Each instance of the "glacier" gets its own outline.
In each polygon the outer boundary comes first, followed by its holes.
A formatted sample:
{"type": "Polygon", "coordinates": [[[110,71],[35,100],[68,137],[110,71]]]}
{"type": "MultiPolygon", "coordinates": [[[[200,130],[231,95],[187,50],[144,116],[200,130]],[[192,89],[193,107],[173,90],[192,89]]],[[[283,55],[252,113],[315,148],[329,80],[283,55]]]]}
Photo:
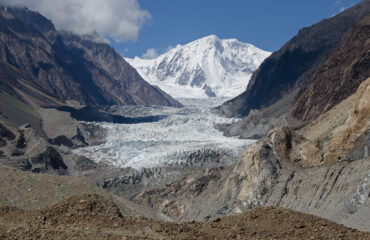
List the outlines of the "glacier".
{"type": "Polygon", "coordinates": [[[175,98],[194,98],[225,97],[232,98],[244,92],[253,73],[259,66],[271,53],[260,49],[250,44],[241,42],[236,39],[219,39],[216,35],[211,35],[192,42],[185,45],[179,45],[154,59],[144,59],[137,57],[133,59],[125,58],[128,63],[133,66],[144,79],[151,84],[157,86],[170,95],[175,98]]]}
{"type": "Polygon", "coordinates": [[[156,122],[133,124],[94,123],[106,129],[108,138],[104,144],[80,148],[73,150],[75,154],[86,157],[96,162],[101,162],[119,168],[132,168],[136,169],[178,166],[204,167],[225,166],[233,164],[240,158],[248,145],[252,144],[255,140],[241,139],[233,137],[225,137],[215,126],[216,124],[231,123],[239,119],[225,118],[217,115],[212,108],[226,99],[220,98],[212,98],[210,99],[188,99],[180,100],[186,107],[180,109],[176,108],[153,106],[127,106],[117,107],[115,114],[132,117],[163,115],[167,117],[156,122]]]}

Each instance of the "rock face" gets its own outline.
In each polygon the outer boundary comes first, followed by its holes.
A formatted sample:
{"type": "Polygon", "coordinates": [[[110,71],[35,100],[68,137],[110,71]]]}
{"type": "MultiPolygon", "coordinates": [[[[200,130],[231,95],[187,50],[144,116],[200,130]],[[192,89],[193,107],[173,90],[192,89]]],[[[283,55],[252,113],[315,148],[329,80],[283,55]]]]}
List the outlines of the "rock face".
{"type": "Polygon", "coordinates": [[[37,13],[24,9],[0,8],[0,25],[1,45],[0,49],[1,71],[6,72],[18,80],[11,84],[5,76],[1,76],[2,89],[13,95],[17,96],[26,102],[36,105],[50,105],[50,96],[59,99],[59,103],[73,100],[85,105],[89,104],[94,105],[122,105],[129,104],[160,105],[180,107],[181,104],[156,87],[152,86],[143,80],[136,71],[111,48],[107,44],[99,43],[92,37],[83,38],[65,33],[57,32],[50,21],[37,13]],[[33,92],[29,93],[31,88],[33,92]]]}
{"type": "Polygon", "coordinates": [[[369,179],[370,169],[370,160],[368,156],[369,143],[370,115],[370,79],[366,79],[357,89],[355,93],[327,112],[297,132],[287,128],[279,128],[271,130],[264,139],[248,149],[242,159],[238,162],[227,180],[220,196],[229,211],[236,212],[262,205],[276,205],[317,214],[339,222],[357,226],[363,229],[369,229],[370,225],[361,221],[370,211],[369,179]]]}
{"type": "Polygon", "coordinates": [[[0,142],[3,143],[0,148],[2,152],[2,156],[0,158],[0,163],[15,167],[22,170],[32,171],[37,173],[44,172],[54,173],[64,175],[67,171],[67,167],[63,160],[63,159],[59,152],[53,147],[49,145],[45,139],[40,137],[28,124],[18,129],[10,125],[4,125],[0,123],[1,138],[0,142]]]}
{"type": "MultiPolygon", "coordinates": [[[[288,128],[279,128],[270,131],[267,135],[266,139],[254,145],[248,149],[240,161],[236,165],[225,184],[226,187],[221,195],[225,203],[229,202],[233,205],[242,206],[242,208],[250,208],[261,205],[262,198],[264,197],[268,190],[272,188],[280,174],[281,169],[286,167],[286,165],[291,165],[297,168],[310,167],[320,164],[322,160],[322,155],[320,150],[314,146],[312,142],[288,128]]],[[[241,211],[238,207],[236,211],[241,211]]]]}
{"type": "Polygon", "coordinates": [[[329,111],[321,115],[316,119],[308,124],[303,128],[299,132],[313,142],[323,150],[323,161],[326,163],[331,163],[343,160],[351,161],[363,158],[368,157],[367,149],[370,147],[369,142],[369,135],[370,123],[369,119],[370,113],[370,77],[357,88],[355,93],[334,107],[329,111]]]}
{"type": "Polygon", "coordinates": [[[229,116],[246,116],[253,109],[260,109],[268,106],[280,99],[287,93],[298,87],[300,83],[304,82],[310,77],[310,73],[319,67],[322,63],[338,46],[344,33],[354,24],[370,13],[370,1],[366,0],[355,6],[329,19],[326,19],[310,27],[302,29],[294,38],[287,43],[278,51],[274,53],[263,62],[259,68],[253,75],[246,91],[236,98],[220,106],[220,110],[229,116]]]}
{"type": "Polygon", "coordinates": [[[370,40],[370,15],[355,25],[344,37],[341,45],[338,50],[333,53],[316,71],[300,92],[296,103],[293,109],[293,116],[306,121],[314,119],[354,93],[361,82],[367,79],[370,75],[370,40]]]}
{"type": "Polygon", "coordinates": [[[242,161],[237,164],[229,178],[226,182],[225,187],[220,195],[223,200],[222,206],[226,213],[238,213],[257,206],[262,206],[271,205],[284,207],[324,217],[340,223],[355,227],[359,229],[366,230],[370,228],[367,217],[370,212],[369,189],[370,159],[368,158],[351,162],[342,162],[330,165],[305,169],[298,167],[285,159],[281,159],[277,158],[276,153],[265,146],[260,145],[248,150],[242,161]]]}

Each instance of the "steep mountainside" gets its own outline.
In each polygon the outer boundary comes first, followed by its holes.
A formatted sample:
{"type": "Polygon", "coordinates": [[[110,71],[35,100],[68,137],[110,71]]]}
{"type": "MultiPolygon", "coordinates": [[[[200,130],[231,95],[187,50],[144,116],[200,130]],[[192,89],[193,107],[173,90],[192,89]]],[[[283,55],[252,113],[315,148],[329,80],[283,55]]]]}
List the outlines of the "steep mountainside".
{"type": "MultiPolygon", "coordinates": [[[[13,70],[2,69],[2,71],[12,72],[21,76],[16,79],[27,79],[26,88],[30,89],[30,86],[45,95],[53,96],[63,102],[73,100],[83,104],[121,105],[128,104],[162,105],[178,107],[182,105],[159,89],[145,82],[133,68],[126,62],[107,44],[99,43],[88,38],[84,39],[56,31],[52,23],[38,13],[25,9],[0,8],[0,59],[3,63],[1,68],[9,68],[10,64],[13,70]]],[[[9,94],[14,95],[29,103],[40,105],[49,105],[51,101],[45,101],[34,94],[30,96],[23,88],[19,88],[17,83],[9,83],[10,79],[2,77],[2,85],[9,94]]]]}
{"type": "Polygon", "coordinates": [[[243,43],[235,39],[227,39],[223,40],[211,35],[184,45],[179,45],[168,52],[154,59],[141,59],[137,57],[134,59],[126,59],[131,65],[135,67],[143,78],[154,85],[158,85],[159,87],[175,97],[189,98],[212,97],[234,97],[241,93],[245,90],[250,78],[252,74],[270,53],[262,50],[250,44],[243,43]]]}
{"type": "MultiPolygon", "coordinates": [[[[279,100],[291,97],[289,94],[296,96],[299,88],[310,78],[313,71],[315,71],[338,46],[344,33],[354,24],[370,13],[370,1],[366,0],[353,7],[329,19],[326,19],[310,27],[301,29],[298,34],[278,51],[274,53],[262,63],[258,70],[253,75],[246,91],[238,97],[223,104],[219,109],[225,114],[229,116],[247,116],[252,109],[263,109],[275,103],[279,100]]],[[[287,109],[295,103],[287,100],[284,105],[287,109]]]]}
{"type": "Polygon", "coordinates": [[[265,138],[247,150],[244,156],[236,165],[226,182],[225,187],[221,194],[224,204],[228,206],[228,211],[235,212],[265,204],[287,207],[300,211],[313,213],[330,218],[339,222],[357,226],[363,229],[369,229],[368,218],[370,211],[370,160],[368,152],[370,145],[370,77],[360,85],[355,93],[316,119],[299,131],[295,131],[286,127],[271,130],[265,138]]]}
{"type": "Polygon", "coordinates": [[[293,109],[293,115],[297,118],[304,120],[309,120],[314,119],[322,113],[330,109],[337,104],[350,95],[355,92],[360,83],[370,76],[370,16],[368,16],[353,27],[346,35],[343,39],[339,49],[332,54],[315,72],[313,76],[303,88],[299,94],[299,97],[293,109]]]}

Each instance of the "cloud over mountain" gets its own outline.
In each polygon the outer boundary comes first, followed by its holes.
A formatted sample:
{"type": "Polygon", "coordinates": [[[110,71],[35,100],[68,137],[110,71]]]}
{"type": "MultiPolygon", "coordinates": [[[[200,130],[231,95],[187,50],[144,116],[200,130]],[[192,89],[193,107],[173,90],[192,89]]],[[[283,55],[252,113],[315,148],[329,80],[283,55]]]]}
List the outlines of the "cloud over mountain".
{"type": "Polygon", "coordinates": [[[110,37],[119,42],[130,40],[134,40],[138,37],[139,31],[143,23],[152,17],[148,11],[141,9],[137,0],[65,0],[61,1],[39,0],[0,0],[0,5],[10,6],[27,7],[32,10],[38,11],[45,16],[52,20],[57,29],[67,30],[79,34],[87,34],[96,33],[103,37],[110,37]]]}
{"type": "Polygon", "coordinates": [[[152,48],[148,49],[147,50],[142,56],[143,59],[153,59],[157,57],[158,55],[158,53],[156,49],[152,48]]]}

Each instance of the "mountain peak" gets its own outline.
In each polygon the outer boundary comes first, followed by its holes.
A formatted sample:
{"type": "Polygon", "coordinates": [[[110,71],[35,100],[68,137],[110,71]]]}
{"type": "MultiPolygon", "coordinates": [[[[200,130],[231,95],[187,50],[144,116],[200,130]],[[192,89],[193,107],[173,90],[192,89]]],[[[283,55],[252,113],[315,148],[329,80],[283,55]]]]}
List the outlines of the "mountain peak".
{"type": "Polygon", "coordinates": [[[195,41],[213,41],[220,40],[217,36],[212,34],[213,35],[206,36],[195,41]]]}
{"type": "Polygon", "coordinates": [[[233,97],[239,94],[245,90],[252,74],[270,53],[262,50],[250,44],[241,42],[236,39],[220,39],[215,35],[209,35],[184,45],[180,45],[166,53],[163,54],[154,59],[147,60],[136,57],[135,59],[126,59],[132,66],[136,68],[140,75],[151,84],[156,85],[174,97],[181,98],[229,97],[233,97]]]}

